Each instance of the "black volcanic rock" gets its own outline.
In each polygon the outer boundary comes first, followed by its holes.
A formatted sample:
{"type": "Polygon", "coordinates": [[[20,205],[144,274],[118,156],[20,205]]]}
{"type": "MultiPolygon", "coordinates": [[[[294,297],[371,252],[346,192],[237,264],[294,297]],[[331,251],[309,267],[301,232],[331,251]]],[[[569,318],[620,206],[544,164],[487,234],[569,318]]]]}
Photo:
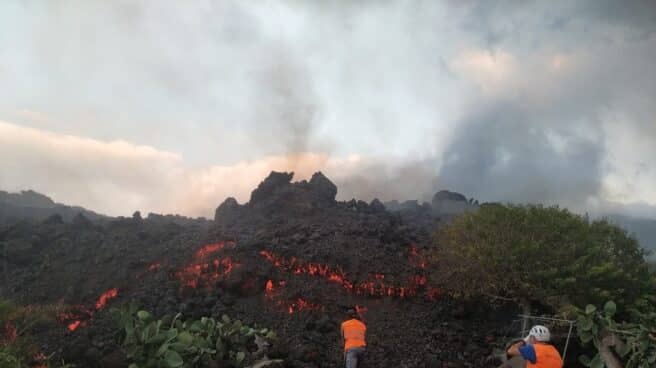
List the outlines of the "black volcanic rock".
{"type": "Polygon", "coordinates": [[[25,219],[30,219],[42,221],[55,214],[59,214],[64,221],[71,221],[78,213],[82,213],[89,219],[93,220],[106,219],[107,217],[77,206],[69,206],[54,202],[51,198],[31,190],[15,193],[9,193],[4,191],[0,191],[0,222],[12,222],[25,219]]]}
{"type": "Polygon", "coordinates": [[[225,220],[236,217],[241,206],[239,204],[236,199],[232,197],[228,197],[222,204],[218,206],[215,212],[214,220],[216,221],[225,220]]]}
{"type": "Polygon", "coordinates": [[[277,192],[284,188],[289,186],[294,174],[285,172],[278,172],[272,171],[266,179],[260,183],[256,189],[252,191],[249,204],[254,205],[263,201],[272,196],[277,192]]]}
{"type": "Polygon", "coordinates": [[[81,213],[78,213],[72,220],[72,224],[79,227],[91,227],[93,224],[90,220],[81,213]]]}
{"type": "Polygon", "coordinates": [[[16,206],[24,207],[43,208],[51,208],[56,205],[54,201],[50,198],[42,194],[36,192],[32,190],[25,191],[21,191],[20,193],[9,193],[4,191],[0,191],[0,202],[4,202],[16,206]]]}
{"type": "Polygon", "coordinates": [[[319,210],[338,206],[335,200],[337,189],[335,185],[321,173],[315,173],[309,182],[304,180],[292,183],[293,173],[272,172],[252,193],[251,199],[240,211],[239,216],[248,216],[260,218],[283,217],[312,214],[319,210]]]}
{"type": "Polygon", "coordinates": [[[329,180],[323,173],[317,172],[310,178],[309,185],[312,191],[316,193],[319,197],[324,198],[331,201],[334,201],[337,193],[337,189],[336,185],[329,180]]]}
{"type": "Polygon", "coordinates": [[[45,224],[62,224],[65,222],[60,214],[55,214],[50,216],[42,222],[45,224]]]}
{"type": "Polygon", "coordinates": [[[370,209],[375,212],[382,212],[386,210],[385,206],[383,204],[379,199],[375,198],[376,199],[373,199],[369,205],[370,209]]]}
{"type": "MultiPolygon", "coordinates": [[[[342,348],[339,344],[339,325],[346,310],[354,305],[363,305],[372,333],[367,336],[370,347],[365,366],[381,368],[396,367],[421,368],[449,362],[449,366],[489,367],[481,361],[492,352],[491,346],[482,336],[493,335],[514,318],[517,312],[508,313],[509,318],[490,318],[487,310],[456,318],[450,311],[459,309],[459,303],[437,294],[430,280],[422,283],[424,252],[431,248],[435,221],[428,206],[411,204],[417,220],[406,221],[404,215],[383,210],[379,200],[335,202],[337,188],[324,175],[317,173],[308,181],[292,182],[292,174],[273,172],[254,190],[249,203],[241,205],[233,198],[226,199],[215,211],[215,221],[151,214],[137,224],[132,217],[98,221],[84,214],[74,221],[50,225],[34,221],[25,221],[0,228],[0,245],[4,244],[9,253],[0,255],[0,268],[9,278],[0,285],[0,297],[19,301],[23,304],[54,303],[92,307],[103,292],[116,288],[119,296],[108,301],[109,308],[133,302],[157,316],[183,313],[185,319],[226,314],[243,322],[273,329],[279,338],[274,344],[275,356],[286,357],[285,367],[330,368],[343,367],[342,348]],[[269,281],[274,285],[273,293],[267,291],[269,281]],[[414,290],[410,296],[404,290],[414,290]]],[[[62,325],[34,335],[40,346],[48,346],[47,352],[83,367],[105,366],[125,367],[127,362],[117,351],[115,322],[109,309],[96,312],[73,334],[62,325]]]]}

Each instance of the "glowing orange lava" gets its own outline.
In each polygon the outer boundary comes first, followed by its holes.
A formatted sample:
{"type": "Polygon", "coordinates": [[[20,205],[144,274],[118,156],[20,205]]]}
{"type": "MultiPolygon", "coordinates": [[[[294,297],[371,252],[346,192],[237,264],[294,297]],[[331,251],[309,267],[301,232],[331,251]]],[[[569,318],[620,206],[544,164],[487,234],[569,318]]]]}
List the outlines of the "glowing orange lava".
{"type": "MultiPolygon", "coordinates": [[[[285,258],[277,255],[269,251],[263,250],[260,253],[265,259],[281,270],[297,275],[305,274],[312,276],[321,277],[329,281],[340,284],[348,292],[363,296],[394,297],[404,298],[417,296],[419,288],[427,285],[427,278],[423,275],[415,275],[409,280],[407,285],[398,286],[386,283],[384,274],[376,273],[371,275],[372,280],[367,280],[356,283],[349,281],[345,273],[340,267],[334,268],[324,264],[308,262],[302,262],[295,257],[285,258]]],[[[413,259],[418,258],[417,266],[422,269],[425,264],[420,256],[416,247],[412,245],[410,247],[410,254],[413,259]]]]}
{"type": "Polygon", "coordinates": [[[424,258],[420,253],[416,245],[412,244],[409,246],[410,260],[410,261],[423,270],[426,266],[426,262],[424,258]]]}
{"type": "Polygon", "coordinates": [[[213,282],[218,280],[220,277],[225,276],[231,273],[235,266],[230,256],[222,259],[215,259],[211,261],[191,264],[176,273],[177,277],[181,280],[182,284],[196,289],[201,283],[211,287],[213,282]]]}
{"type": "Polygon", "coordinates": [[[103,293],[98,299],[96,303],[96,310],[100,310],[106,306],[108,300],[115,298],[118,294],[118,289],[114,288],[103,293]]]}
{"type": "Polygon", "coordinates": [[[217,242],[219,243],[209,244],[204,246],[198,250],[196,251],[195,256],[196,258],[200,258],[200,259],[204,258],[208,255],[214,253],[216,253],[220,251],[224,248],[225,244],[224,242],[217,242]]]}
{"type": "Polygon", "coordinates": [[[202,285],[211,288],[215,282],[221,278],[226,276],[231,273],[238,264],[234,263],[230,257],[220,258],[215,255],[220,252],[228,246],[232,247],[236,244],[230,241],[228,242],[220,242],[206,245],[202,247],[194,253],[194,262],[183,268],[175,274],[180,281],[182,285],[195,289],[202,285]]]}
{"type": "Polygon", "coordinates": [[[268,297],[272,297],[273,294],[276,288],[281,288],[285,287],[286,283],[286,281],[285,280],[281,280],[277,282],[277,287],[276,284],[272,280],[268,280],[265,285],[265,295],[268,297]]]}
{"type": "Polygon", "coordinates": [[[324,264],[309,262],[303,262],[295,257],[285,258],[277,255],[269,251],[263,250],[260,253],[266,260],[281,270],[297,275],[309,275],[323,278],[327,280],[341,285],[347,292],[363,296],[392,297],[402,298],[415,297],[421,289],[426,291],[425,296],[431,299],[435,299],[439,294],[439,290],[428,286],[428,280],[423,271],[426,265],[426,262],[419,252],[415,245],[410,245],[409,250],[409,260],[411,264],[418,268],[418,274],[410,278],[406,285],[395,285],[385,282],[385,275],[380,273],[375,273],[370,275],[371,279],[362,281],[356,283],[349,280],[344,271],[339,267],[331,267],[324,264]]]}
{"type": "Polygon", "coordinates": [[[74,331],[80,326],[81,322],[79,319],[68,324],[67,327],[70,331],[74,331]]]}
{"type": "Polygon", "coordinates": [[[74,331],[80,327],[85,325],[86,321],[92,318],[96,311],[103,309],[107,305],[108,301],[118,296],[118,291],[117,287],[112,289],[108,290],[101,294],[92,308],[88,308],[80,305],[76,306],[68,307],[68,311],[58,313],[57,319],[60,323],[65,324],[69,331],[74,331]]]}
{"type": "Polygon", "coordinates": [[[322,305],[311,303],[299,297],[294,301],[288,304],[287,309],[288,314],[292,314],[297,312],[304,311],[323,310],[324,308],[322,305]]]}
{"type": "MultiPolygon", "coordinates": [[[[297,312],[304,311],[324,310],[324,306],[310,302],[300,297],[296,297],[293,301],[278,300],[274,302],[276,305],[287,311],[288,314],[293,314],[297,312]]],[[[284,288],[286,285],[286,281],[282,280],[275,282],[269,278],[265,285],[265,296],[267,299],[274,300],[279,293],[275,292],[279,288],[284,288]]]]}
{"type": "Polygon", "coordinates": [[[346,289],[353,289],[353,284],[349,281],[346,278],[343,271],[339,268],[335,269],[330,268],[329,266],[317,263],[306,263],[300,262],[297,258],[293,257],[286,259],[278,256],[270,252],[264,250],[259,253],[272,264],[277,267],[297,275],[304,274],[321,277],[333,282],[343,285],[346,289]]]}

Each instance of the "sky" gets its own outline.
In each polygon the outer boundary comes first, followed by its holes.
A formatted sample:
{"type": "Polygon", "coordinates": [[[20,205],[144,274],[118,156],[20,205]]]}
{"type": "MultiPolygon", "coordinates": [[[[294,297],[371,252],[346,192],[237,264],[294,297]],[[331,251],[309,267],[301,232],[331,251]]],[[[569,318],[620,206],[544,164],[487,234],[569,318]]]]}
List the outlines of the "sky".
{"type": "Polygon", "coordinates": [[[656,2],[595,0],[567,1],[270,1],[54,1],[0,1],[0,189],[10,191],[33,189],[63,203],[79,205],[110,215],[130,215],[134,210],[211,217],[216,206],[229,196],[248,202],[251,190],[272,170],[294,171],[301,180],[320,170],[338,185],[338,199],[430,199],[435,190],[450,189],[482,201],[557,204],[581,213],[618,213],[656,218],[656,15],[656,2]]]}

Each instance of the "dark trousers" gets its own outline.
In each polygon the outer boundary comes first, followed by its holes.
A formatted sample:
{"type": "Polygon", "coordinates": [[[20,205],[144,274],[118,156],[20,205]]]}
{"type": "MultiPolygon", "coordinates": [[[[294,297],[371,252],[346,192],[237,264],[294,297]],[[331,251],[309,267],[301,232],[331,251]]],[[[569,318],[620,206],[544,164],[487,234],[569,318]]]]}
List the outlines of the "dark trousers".
{"type": "Polygon", "coordinates": [[[359,364],[362,360],[364,356],[365,351],[365,347],[355,347],[350,349],[346,351],[345,356],[345,364],[346,368],[357,368],[359,364]]]}

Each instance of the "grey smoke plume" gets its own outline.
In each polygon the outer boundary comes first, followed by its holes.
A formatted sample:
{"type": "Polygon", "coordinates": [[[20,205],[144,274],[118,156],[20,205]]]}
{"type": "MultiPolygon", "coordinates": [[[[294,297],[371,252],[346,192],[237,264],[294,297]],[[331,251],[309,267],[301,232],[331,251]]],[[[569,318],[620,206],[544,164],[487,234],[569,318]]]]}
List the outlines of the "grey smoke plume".
{"type": "Polygon", "coordinates": [[[650,1],[515,2],[399,1],[276,2],[201,1],[192,5],[173,2],[0,2],[0,120],[7,122],[0,161],[0,187],[12,190],[31,188],[101,211],[121,203],[195,215],[206,214],[227,195],[243,196],[270,169],[299,171],[301,177],[321,169],[339,185],[339,198],[428,199],[438,189],[451,189],[482,200],[555,202],[581,210],[627,209],[628,213],[654,213],[656,168],[651,158],[656,156],[656,106],[653,102],[656,91],[656,10],[650,1]],[[108,191],[120,200],[106,201],[108,191]]]}
{"type": "Polygon", "coordinates": [[[439,175],[439,186],[457,189],[466,193],[472,193],[482,200],[490,201],[501,200],[516,202],[540,202],[552,204],[580,204],[600,191],[604,149],[602,137],[578,136],[573,128],[552,124],[544,124],[522,111],[520,107],[513,104],[498,104],[482,110],[461,123],[453,140],[444,154],[444,162],[439,175]],[[555,139],[565,139],[560,150],[555,139]],[[559,131],[564,135],[556,138],[559,131]]]}
{"type": "Polygon", "coordinates": [[[266,65],[261,73],[259,80],[260,87],[253,102],[252,137],[257,144],[270,149],[270,153],[283,153],[288,155],[290,168],[295,169],[298,163],[299,153],[310,152],[312,135],[317,123],[317,103],[312,84],[305,70],[291,61],[286,53],[281,50],[272,50],[270,64],[266,65]]]}

